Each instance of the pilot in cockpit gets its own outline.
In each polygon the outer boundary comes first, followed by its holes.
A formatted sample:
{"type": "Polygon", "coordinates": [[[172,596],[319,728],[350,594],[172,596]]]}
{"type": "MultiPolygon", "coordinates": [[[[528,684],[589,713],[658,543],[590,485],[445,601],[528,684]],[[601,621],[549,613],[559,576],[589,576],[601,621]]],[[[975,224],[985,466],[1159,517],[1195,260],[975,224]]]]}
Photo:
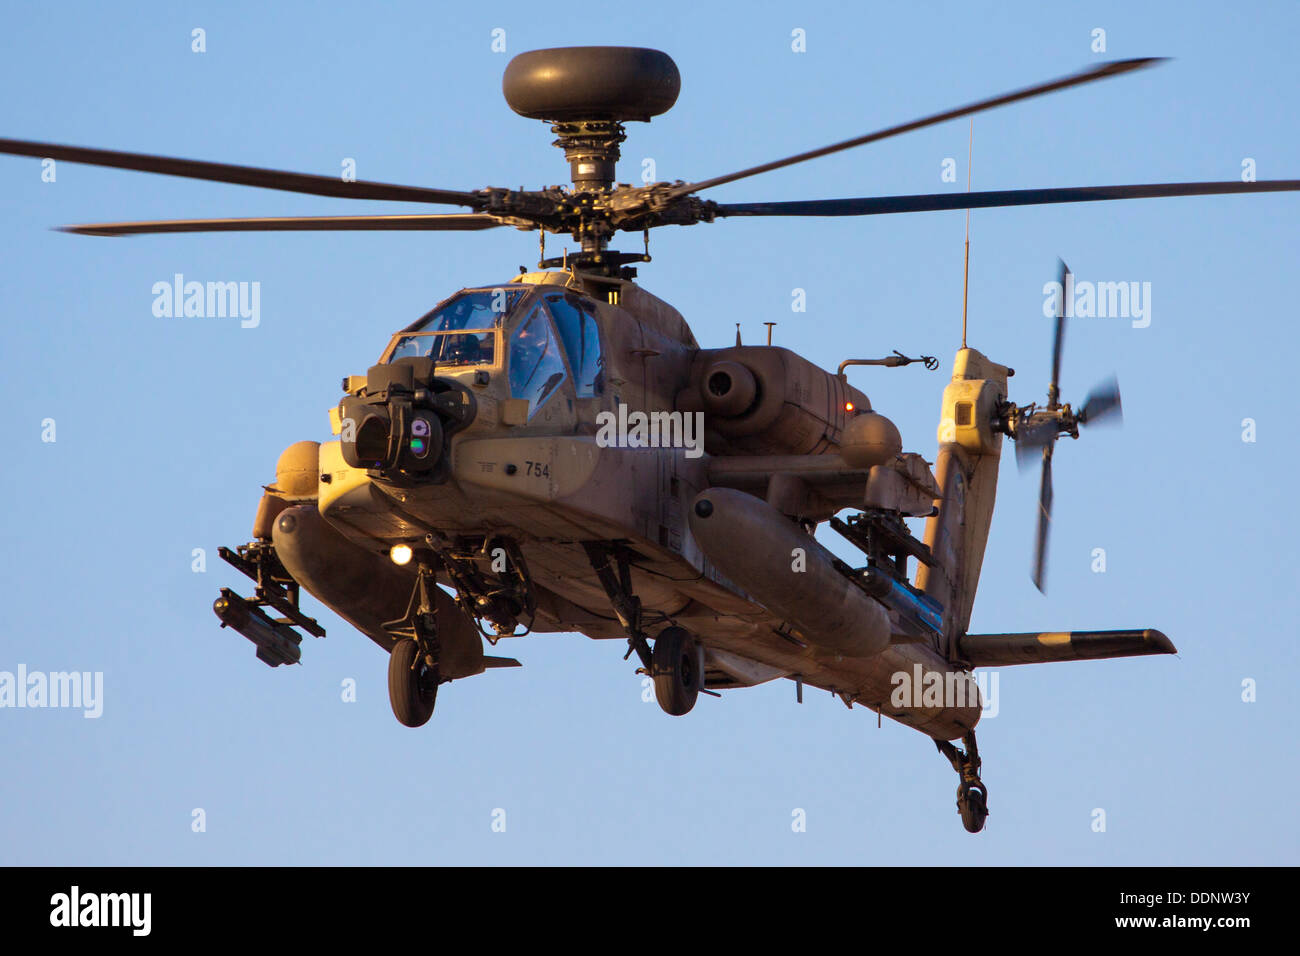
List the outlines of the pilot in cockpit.
{"type": "MultiPolygon", "coordinates": [[[[479,364],[485,361],[483,354],[484,350],[477,336],[472,334],[446,336],[438,363],[450,365],[468,365],[479,364]]],[[[489,355],[486,361],[490,361],[489,355]]]]}

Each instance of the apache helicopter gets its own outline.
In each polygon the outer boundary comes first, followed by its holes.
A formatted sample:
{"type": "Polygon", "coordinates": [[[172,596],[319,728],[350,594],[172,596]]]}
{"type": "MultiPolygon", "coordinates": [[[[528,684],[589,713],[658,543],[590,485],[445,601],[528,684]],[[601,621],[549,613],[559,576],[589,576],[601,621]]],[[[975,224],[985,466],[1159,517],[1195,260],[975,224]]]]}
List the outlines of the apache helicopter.
{"type": "Polygon", "coordinates": [[[668,54],[639,48],[584,47],[525,52],[507,65],[502,89],[514,112],[549,123],[570,166],[572,187],[460,192],[4,139],[0,152],[319,195],[466,207],[465,213],[124,222],[63,227],[87,235],[276,230],[538,230],[543,245],[539,268],[493,286],[462,289],[396,334],[366,374],[347,376],[330,419],[337,441],[298,441],[283,452],[257,509],[251,542],[220,555],[256,582],[251,599],[223,587],[213,609],[272,666],[300,661],[301,630],[322,638],[326,631],[298,606],[302,587],[390,654],[387,681],[394,715],[407,727],[428,722],[441,684],[519,662],[485,654],[483,644],[535,632],[580,632],[596,639],[625,640],[667,714],[686,715],[699,696],[783,678],[826,690],[929,735],[960,776],[957,805],[967,831],[982,830],[988,811],[975,734],[982,703],[971,672],[976,667],[1175,653],[1174,644],[1158,630],[967,634],[992,516],[1003,437],[1015,439],[1019,458],[1042,457],[1042,478],[1033,577],[1043,587],[1055,441],[1087,424],[1120,417],[1119,387],[1104,385],[1077,410],[1058,400],[1065,309],[1058,312],[1047,404],[1018,405],[1007,398],[1010,370],[962,342],[942,398],[937,455],[932,467],[846,377],[849,365],[937,364],[932,357],[847,360],[834,374],[771,344],[702,349],[678,310],[638,286],[631,263],[649,261],[649,229],[740,216],[846,216],[1152,197],[1299,190],[1300,180],[1059,188],[736,204],[701,199],[706,189],[978,112],[1151,66],[1156,59],[1120,61],[712,179],[633,186],[614,182],[626,121],[647,121],[672,107],[680,89],[679,72],[668,54]],[[861,567],[844,563],[812,536],[824,521],[862,553],[861,567]],[[900,705],[892,697],[901,674],[945,691],[900,705]],[[545,233],[571,235],[581,250],[545,259],[545,233]],[[619,231],[643,233],[645,252],[613,252],[607,243],[619,231]],[[910,534],[905,518],[926,518],[923,541],[910,534]]]}

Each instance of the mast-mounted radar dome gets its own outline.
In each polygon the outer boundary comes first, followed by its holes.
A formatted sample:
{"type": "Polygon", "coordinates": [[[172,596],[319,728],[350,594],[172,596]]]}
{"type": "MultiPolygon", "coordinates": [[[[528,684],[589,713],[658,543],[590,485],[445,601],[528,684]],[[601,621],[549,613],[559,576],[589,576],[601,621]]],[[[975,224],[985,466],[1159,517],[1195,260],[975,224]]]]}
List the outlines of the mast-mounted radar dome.
{"type": "Polygon", "coordinates": [[[510,108],[522,116],[550,122],[558,137],[555,144],[564,150],[571,167],[571,178],[576,190],[608,190],[612,185],[624,135],[623,122],[646,121],[671,109],[680,91],[680,74],[672,58],[658,50],[629,47],[571,47],[530,51],[518,55],[508,63],[503,80],[503,93],[510,108]]]}
{"type": "Polygon", "coordinates": [[[658,50],[629,47],[571,47],[525,52],[511,59],[503,77],[503,91],[510,108],[528,118],[552,121],[582,120],[647,121],[673,107],[680,90],[680,74],[672,58],[658,50]]]}

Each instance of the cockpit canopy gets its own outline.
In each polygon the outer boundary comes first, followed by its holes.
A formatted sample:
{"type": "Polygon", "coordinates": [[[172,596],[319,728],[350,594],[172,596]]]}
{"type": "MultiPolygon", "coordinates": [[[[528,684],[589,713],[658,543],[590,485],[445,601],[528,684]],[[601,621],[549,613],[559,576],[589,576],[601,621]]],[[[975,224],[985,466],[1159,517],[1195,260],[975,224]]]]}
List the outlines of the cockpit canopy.
{"type": "Polygon", "coordinates": [[[573,398],[594,398],[604,391],[604,367],[594,301],[569,289],[553,286],[526,287],[514,286],[463,290],[394,336],[381,361],[388,362],[407,357],[432,357],[436,366],[453,372],[456,368],[506,366],[511,396],[529,400],[529,418],[568,380],[573,380],[573,398]]]}

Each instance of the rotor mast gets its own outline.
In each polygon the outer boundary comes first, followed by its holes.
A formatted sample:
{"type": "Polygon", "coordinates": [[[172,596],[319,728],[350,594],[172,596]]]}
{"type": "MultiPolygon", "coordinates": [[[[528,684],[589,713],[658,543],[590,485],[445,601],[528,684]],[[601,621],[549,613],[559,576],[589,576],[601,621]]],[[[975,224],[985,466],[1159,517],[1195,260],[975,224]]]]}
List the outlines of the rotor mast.
{"type": "MultiPolygon", "coordinates": [[[[616,166],[621,154],[621,145],[626,137],[622,121],[613,119],[554,121],[551,129],[558,136],[553,145],[562,149],[569,164],[573,195],[580,203],[593,192],[599,198],[606,198],[612,192],[615,182],[616,166]]],[[[578,237],[584,253],[599,254],[605,250],[608,240],[607,232],[599,221],[585,221],[582,234],[578,237]]]]}

